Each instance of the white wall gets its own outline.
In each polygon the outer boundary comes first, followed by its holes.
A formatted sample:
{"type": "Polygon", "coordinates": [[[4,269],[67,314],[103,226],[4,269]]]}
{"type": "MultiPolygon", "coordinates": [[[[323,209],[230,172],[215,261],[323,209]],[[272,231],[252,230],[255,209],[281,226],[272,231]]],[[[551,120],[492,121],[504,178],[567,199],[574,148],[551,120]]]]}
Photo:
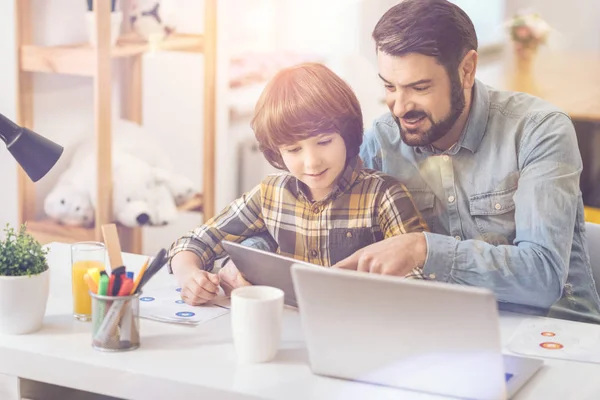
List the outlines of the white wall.
{"type": "Polygon", "coordinates": [[[573,0],[569,1],[559,0],[507,0],[507,18],[513,15],[520,10],[528,10],[539,14],[558,32],[550,37],[550,49],[564,49],[576,51],[600,51],[600,26],[598,22],[600,17],[600,0],[573,0]]]}
{"type": "MultiPolygon", "coordinates": [[[[16,116],[15,97],[15,61],[16,54],[14,42],[14,2],[10,1],[0,2],[0,47],[0,53],[2,61],[0,64],[0,113],[13,120],[16,116]]],[[[0,233],[8,222],[12,225],[17,224],[17,215],[18,209],[17,204],[17,168],[16,163],[2,142],[0,142],[0,233]]]]}

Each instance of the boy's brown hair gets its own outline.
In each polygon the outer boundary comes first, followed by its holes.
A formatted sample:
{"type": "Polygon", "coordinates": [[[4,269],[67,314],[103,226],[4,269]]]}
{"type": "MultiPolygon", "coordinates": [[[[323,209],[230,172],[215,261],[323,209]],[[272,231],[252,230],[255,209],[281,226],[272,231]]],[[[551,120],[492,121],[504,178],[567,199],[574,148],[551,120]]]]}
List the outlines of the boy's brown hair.
{"type": "Polygon", "coordinates": [[[279,150],[279,146],[292,144],[318,134],[335,132],[341,134],[346,146],[347,159],[358,155],[363,136],[363,121],[359,103],[354,93],[347,83],[325,66],[317,63],[305,63],[279,71],[266,86],[257,103],[251,125],[262,152],[271,165],[279,169],[286,169],[279,150]]]}

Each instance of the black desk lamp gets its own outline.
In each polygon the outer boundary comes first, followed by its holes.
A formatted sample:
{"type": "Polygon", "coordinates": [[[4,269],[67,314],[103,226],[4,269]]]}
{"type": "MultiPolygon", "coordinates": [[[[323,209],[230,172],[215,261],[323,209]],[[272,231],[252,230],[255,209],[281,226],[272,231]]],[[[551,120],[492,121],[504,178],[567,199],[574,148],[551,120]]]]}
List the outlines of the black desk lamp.
{"type": "Polygon", "coordinates": [[[6,144],[7,148],[17,162],[24,170],[33,182],[36,182],[44,176],[53,167],[60,157],[63,151],[63,147],[45,138],[26,128],[19,127],[0,113],[0,137],[6,144]]]}

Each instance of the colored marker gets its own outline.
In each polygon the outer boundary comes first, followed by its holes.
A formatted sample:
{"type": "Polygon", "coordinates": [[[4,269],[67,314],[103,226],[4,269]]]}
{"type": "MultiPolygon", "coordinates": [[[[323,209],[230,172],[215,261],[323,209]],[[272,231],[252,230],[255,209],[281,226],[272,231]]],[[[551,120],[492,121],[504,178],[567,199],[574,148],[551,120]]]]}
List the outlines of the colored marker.
{"type": "Polygon", "coordinates": [[[88,287],[90,291],[91,292],[96,294],[98,289],[97,285],[91,276],[87,273],[84,276],[84,280],[88,286],[88,287]]]}
{"type": "Polygon", "coordinates": [[[100,276],[100,282],[98,286],[98,295],[105,296],[107,295],[108,291],[109,280],[108,276],[105,274],[100,276]]]}
{"type": "Polygon", "coordinates": [[[134,284],[132,280],[128,278],[124,278],[119,291],[118,296],[129,296],[133,288],[133,284],[134,284]]]}
{"type": "Polygon", "coordinates": [[[87,271],[87,272],[94,282],[96,287],[99,285],[100,277],[100,270],[97,268],[92,268],[87,271]]]}

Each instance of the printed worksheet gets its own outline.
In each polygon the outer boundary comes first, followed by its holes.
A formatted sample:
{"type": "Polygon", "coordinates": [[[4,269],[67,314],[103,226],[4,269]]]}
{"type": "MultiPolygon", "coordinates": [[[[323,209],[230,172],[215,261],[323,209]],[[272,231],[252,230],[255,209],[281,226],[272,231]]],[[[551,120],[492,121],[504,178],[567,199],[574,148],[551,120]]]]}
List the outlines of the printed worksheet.
{"type": "Polygon", "coordinates": [[[551,358],[555,358],[583,362],[600,363],[600,325],[578,323],[566,320],[531,318],[522,322],[511,338],[507,347],[510,351],[524,355],[551,358]]]}
{"type": "MultiPolygon", "coordinates": [[[[182,300],[180,295],[181,289],[173,281],[173,283],[158,287],[154,287],[150,289],[145,289],[140,298],[140,317],[168,323],[177,323],[189,325],[194,325],[202,323],[218,317],[228,313],[230,308],[221,304],[218,300],[210,304],[199,306],[191,306],[187,304],[182,300]]],[[[224,298],[223,292],[219,298],[220,299],[224,298]]]]}

